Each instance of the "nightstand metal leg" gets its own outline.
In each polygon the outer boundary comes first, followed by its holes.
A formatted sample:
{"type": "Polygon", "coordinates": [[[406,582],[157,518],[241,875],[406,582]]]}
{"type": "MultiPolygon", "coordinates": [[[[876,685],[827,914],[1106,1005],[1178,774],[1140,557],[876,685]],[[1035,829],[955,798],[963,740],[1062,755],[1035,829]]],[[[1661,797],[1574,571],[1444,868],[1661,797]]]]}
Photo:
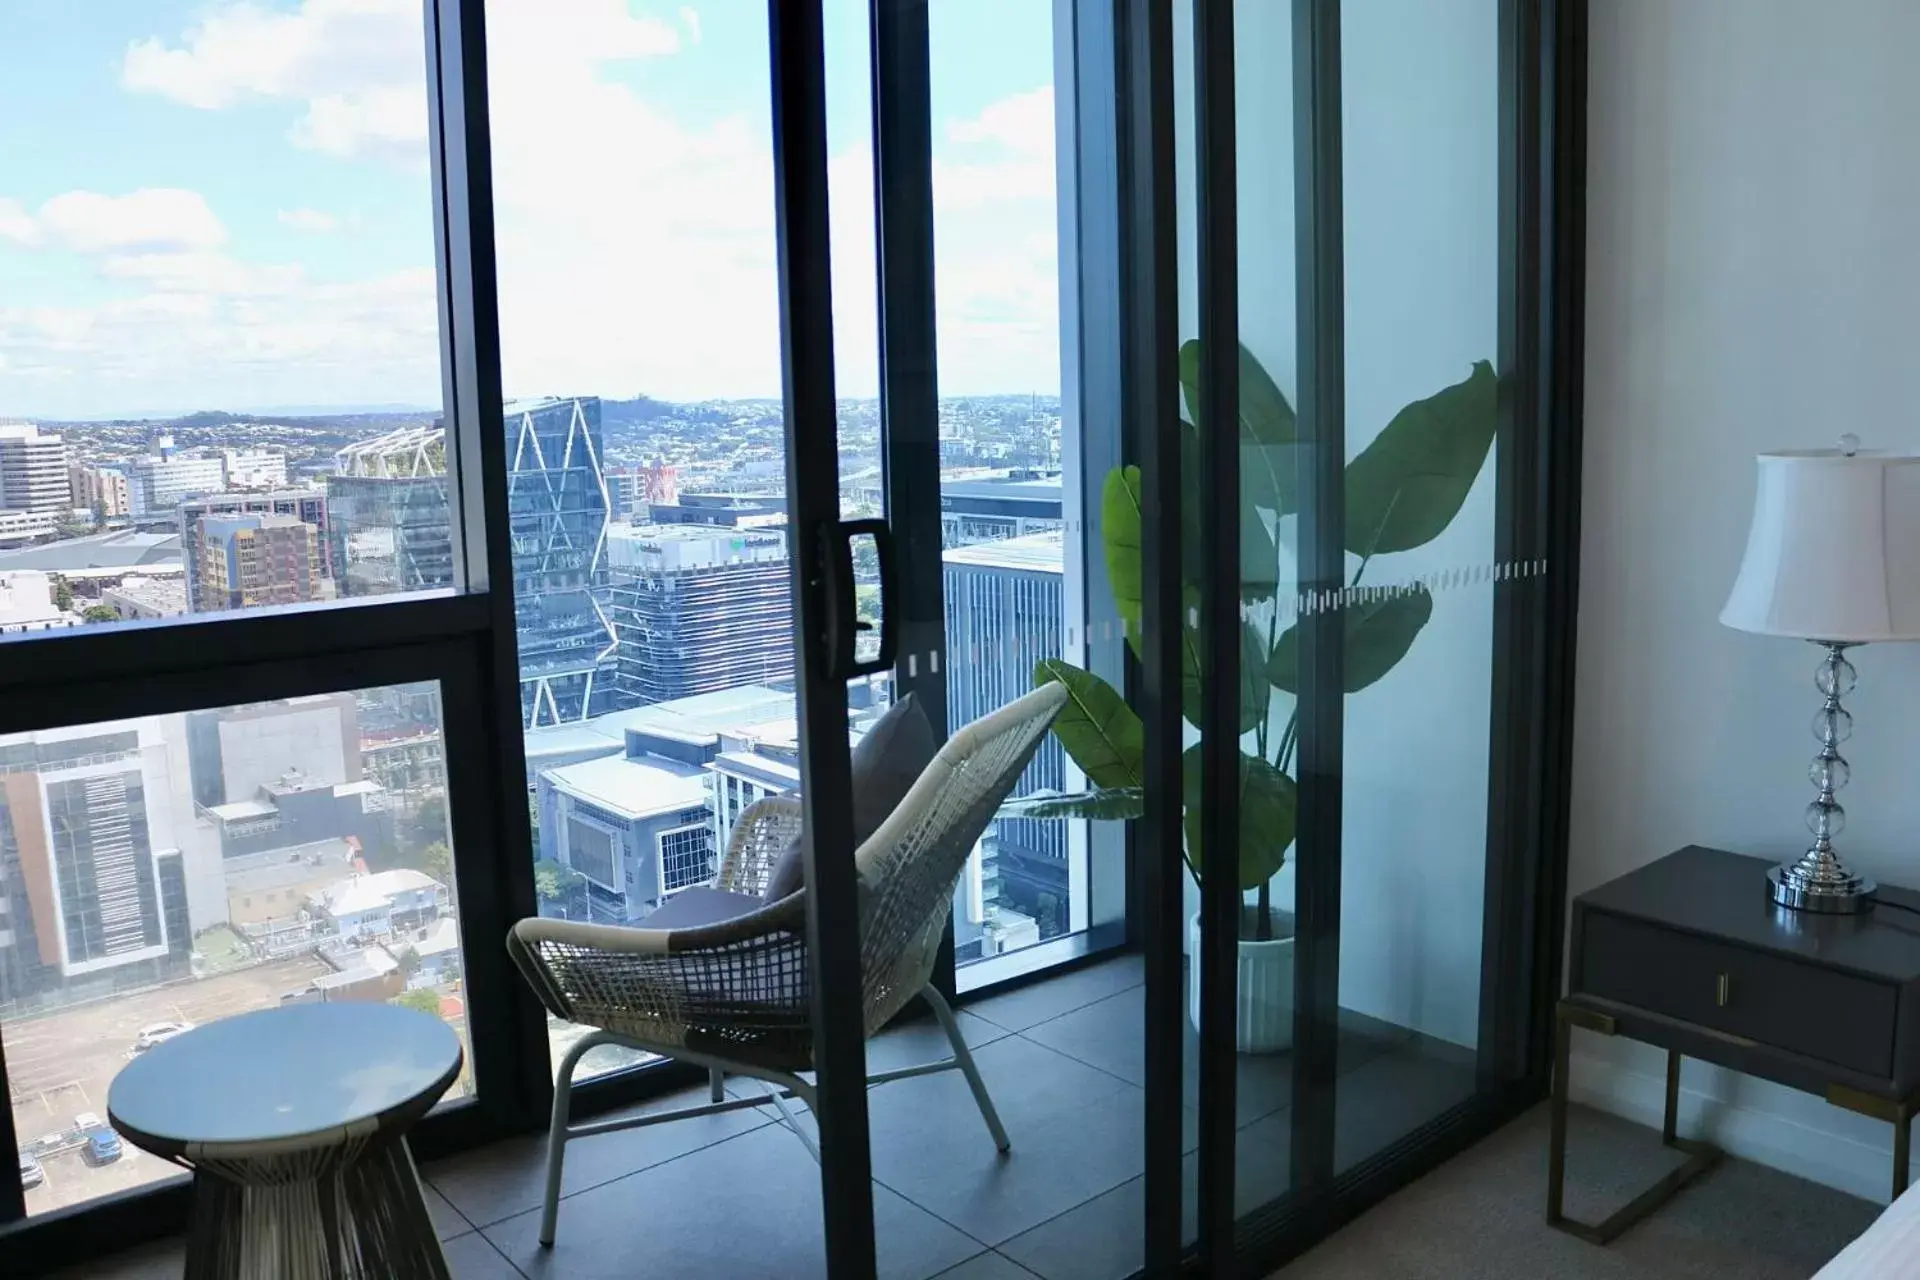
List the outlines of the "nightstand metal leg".
{"type": "Polygon", "coordinates": [[[1902,1104],[1893,1123],[1894,1133],[1892,1183],[1892,1196],[1896,1199],[1906,1191],[1909,1181],[1912,1108],[1902,1104]]]}
{"type": "Polygon", "coordinates": [[[1563,1001],[1556,1009],[1555,1048],[1551,1089],[1547,1221],[1549,1225],[1590,1243],[1603,1246],[1672,1197],[1680,1189],[1720,1161],[1722,1152],[1706,1142],[1677,1136],[1677,1124],[1681,1056],[1675,1051],[1668,1051],[1662,1127],[1662,1144],[1687,1154],[1687,1160],[1598,1224],[1587,1224],[1564,1216],[1564,1192],[1571,1033],[1575,1025],[1607,1035],[1615,1034],[1614,1019],[1563,1001]]]}

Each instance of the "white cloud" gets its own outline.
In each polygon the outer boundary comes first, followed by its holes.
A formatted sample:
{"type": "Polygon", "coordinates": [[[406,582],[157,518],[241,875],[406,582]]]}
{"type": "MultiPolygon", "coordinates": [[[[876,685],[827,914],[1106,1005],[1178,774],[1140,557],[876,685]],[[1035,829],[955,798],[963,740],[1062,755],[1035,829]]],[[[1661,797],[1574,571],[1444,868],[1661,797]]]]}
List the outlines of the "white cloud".
{"type": "Polygon", "coordinates": [[[36,244],[40,238],[40,228],[37,222],[18,200],[0,197],[0,239],[9,240],[26,245],[36,244]]]}
{"type": "MultiPolygon", "coordinates": [[[[200,109],[226,108],[253,99],[301,104],[305,111],[290,127],[289,137],[297,146],[344,158],[372,154],[416,164],[425,159],[428,118],[421,0],[302,0],[291,12],[273,11],[246,0],[230,0],[211,9],[175,43],[155,35],[129,44],[122,66],[123,85],[200,109]]],[[[558,4],[489,5],[489,46],[531,59],[566,49],[592,49],[602,61],[673,53],[679,37],[668,23],[631,13],[623,0],[567,0],[558,4]]]]}
{"type": "Polygon", "coordinates": [[[340,227],[340,219],[336,215],[320,210],[309,208],[297,208],[290,210],[283,209],[278,211],[277,218],[281,225],[293,230],[318,234],[332,233],[340,227]]]}
{"type": "Polygon", "coordinates": [[[682,6],[679,11],[679,17],[683,26],[687,30],[689,42],[695,44],[700,44],[702,37],[699,12],[691,6],[682,6]]]}
{"type": "Polygon", "coordinates": [[[41,207],[37,225],[68,248],[87,254],[206,249],[225,243],[226,229],[198,192],[174,188],[145,188],[117,197],[89,191],[72,191],[49,199],[41,207]]]}
{"type": "Polygon", "coordinates": [[[975,118],[950,122],[945,132],[950,141],[966,144],[991,143],[1022,154],[1052,156],[1054,149],[1054,97],[1051,85],[1007,97],[989,105],[975,118]]]}
{"type": "MultiPolygon", "coordinates": [[[[645,392],[676,399],[779,394],[780,382],[771,144],[763,78],[747,90],[735,115],[691,121],[649,83],[644,64],[704,35],[685,12],[675,26],[633,14],[624,0],[489,0],[491,115],[504,383],[508,394],[645,392]]],[[[341,401],[437,402],[439,385],[433,269],[424,259],[417,270],[354,282],[317,281],[296,265],[264,262],[202,232],[96,249],[98,272],[122,298],[94,307],[33,309],[0,295],[0,345],[15,363],[0,384],[0,401],[23,405],[32,390],[137,408],[341,401]]],[[[949,394],[1058,388],[1058,305],[1051,91],[1017,93],[941,130],[935,172],[940,388],[949,394]]],[[[289,14],[223,2],[190,29],[135,44],[124,67],[128,85],[204,109],[287,109],[291,143],[331,154],[419,160],[425,149],[405,120],[425,121],[418,0],[306,0],[289,14]],[[351,56],[355,43],[404,46],[404,56],[351,56]]],[[[838,386],[845,395],[873,395],[877,368],[871,157],[864,145],[830,160],[838,386]]],[[[0,236],[50,235],[53,229],[0,202],[0,236]]],[[[283,225],[318,232],[326,213],[288,208],[283,225]]],[[[734,52],[765,68],[763,48],[734,52]]]]}

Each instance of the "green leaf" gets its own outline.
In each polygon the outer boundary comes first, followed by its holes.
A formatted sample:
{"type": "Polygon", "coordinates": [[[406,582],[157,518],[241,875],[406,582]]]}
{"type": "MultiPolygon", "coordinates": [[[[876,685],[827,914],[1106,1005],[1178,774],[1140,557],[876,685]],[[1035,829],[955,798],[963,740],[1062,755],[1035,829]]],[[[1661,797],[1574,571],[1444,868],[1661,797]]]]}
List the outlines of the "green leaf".
{"type": "MultiPolygon", "coordinates": [[[[1404,593],[1400,591],[1343,608],[1345,644],[1343,679],[1346,694],[1356,693],[1381,679],[1403,658],[1433,614],[1433,598],[1425,586],[1417,586],[1404,593]]],[[[1297,693],[1298,645],[1297,627],[1289,627],[1278,639],[1269,660],[1268,675],[1274,687],[1288,693],[1297,693]]]]}
{"type": "MultiPolygon", "coordinates": [[[[1265,717],[1269,708],[1268,656],[1263,635],[1250,623],[1238,623],[1241,634],[1241,652],[1235,675],[1239,685],[1238,708],[1238,732],[1244,734],[1256,728],[1265,717]]],[[[1199,607],[1200,595],[1199,589],[1190,585],[1184,591],[1182,689],[1182,712],[1188,722],[1198,728],[1202,724],[1203,670],[1204,638],[1202,629],[1192,626],[1190,621],[1199,607]]]]}
{"type": "Polygon", "coordinates": [[[1137,819],[1143,814],[1144,792],[1140,787],[1122,787],[1067,794],[1048,791],[1037,792],[1005,802],[995,814],[999,818],[1058,819],[1062,818],[1115,821],[1137,819]]]}
{"type": "MultiPolygon", "coordinates": [[[[1278,516],[1293,508],[1295,485],[1294,446],[1298,435],[1295,411],[1261,363],[1243,344],[1240,348],[1238,431],[1242,451],[1240,462],[1245,500],[1278,516]]],[[[1201,422],[1198,385],[1201,344],[1196,338],[1182,345],[1179,356],[1180,376],[1189,423],[1201,422]]],[[[1198,494],[1204,486],[1199,485],[1197,448],[1191,460],[1183,454],[1187,492],[1198,494]]],[[[1198,579],[1197,571],[1188,576],[1198,579]]]]}
{"type": "Polygon", "coordinates": [[[1067,752],[1097,788],[1140,787],[1145,735],[1140,718],[1111,686],[1099,677],[1059,659],[1049,658],[1037,663],[1034,678],[1037,687],[1053,681],[1064,685],[1070,696],[1051,726],[1067,752]]]}
{"type": "Polygon", "coordinates": [[[1103,485],[1101,504],[1101,534],[1109,582],[1117,612],[1125,625],[1128,640],[1137,644],[1143,607],[1141,471],[1136,465],[1110,470],[1103,485]]]}
{"type": "Polygon", "coordinates": [[[1498,381],[1489,363],[1477,361],[1467,379],[1402,409],[1346,470],[1346,550],[1363,557],[1407,550],[1425,544],[1438,536],[1458,513],[1486,460],[1497,426],[1498,381]]]}
{"type": "MultiPolygon", "coordinates": [[[[1297,789],[1292,779],[1263,759],[1238,752],[1240,786],[1238,884],[1243,891],[1257,888],[1279,872],[1294,838],[1297,809],[1297,789]]],[[[1187,859],[1197,881],[1203,877],[1201,777],[1201,746],[1195,743],[1183,755],[1183,786],[1186,811],[1184,822],[1187,859]]]]}

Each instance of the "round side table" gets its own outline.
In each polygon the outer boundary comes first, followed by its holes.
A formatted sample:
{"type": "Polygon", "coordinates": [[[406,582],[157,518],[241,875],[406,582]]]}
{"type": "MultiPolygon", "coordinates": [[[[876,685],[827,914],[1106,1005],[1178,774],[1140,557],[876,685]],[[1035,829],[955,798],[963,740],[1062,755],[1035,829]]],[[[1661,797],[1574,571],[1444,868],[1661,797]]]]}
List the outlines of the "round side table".
{"type": "Polygon", "coordinates": [[[148,1051],[119,1072],[108,1092],[111,1125],[139,1147],[194,1170],[195,1201],[185,1264],[187,1280],[448,1280],[449,1272],[425,1205],[404,1134],[454,1082],[463,1060],[458,1037],[442,1021],[420,1012],[380,1003],[289,1005],[206,1024],[148,1051]]]}

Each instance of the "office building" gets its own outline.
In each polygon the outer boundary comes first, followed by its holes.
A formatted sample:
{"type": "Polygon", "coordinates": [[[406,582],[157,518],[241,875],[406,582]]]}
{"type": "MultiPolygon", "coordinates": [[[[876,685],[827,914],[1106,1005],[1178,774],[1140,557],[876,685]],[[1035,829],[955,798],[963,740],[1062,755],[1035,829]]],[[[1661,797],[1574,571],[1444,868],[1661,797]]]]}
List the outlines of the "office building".
{"type": "Polygon", "coordinates": [[[102,587],[99,602],[113,609],[121,619],[146,619],[176,617],[189,611],[185,584],[178,575],[127,575],[116,585],[102,587]]]}
{"type": "Polygon", "coordinates": [[[128,488],[130,515],[136,518],[157,519],[170,516],[182,501],[225,490],[225,462],[219,455],[202,451],[181,451],[176,448],[172,437],[163,435],[156,440],[152,452],[127,464],[128,488]]]}
{"type": "Polygon", "coordinates": [[[436,427],[406,427],[349,445],[335,456],[335,472],[326,477],[327,558],[341,596],[364,596],[444,588],[454,584],[453,556],[443,429],[436,427]]]}
{"type": "Polygon", "coordinates": [[[626,705],[660,702],[740,685],[777,683],[791,679],[793,662],[791,586],[784,533],[687,524],[612,526],[607,545],[611,608],[619,639],[615,679],[619,698],[626,705]]]}
{"type": "Polygon", "coordinates": [[[284,487],[288,484],[287,463],[285,454],[277,450],[262,448],[222,449],[220,456],[223,464],[226,487],[231,490],[254,490],[284,487]]]}
{"type": "Polygon", "coordinates": [[[44,434],[33,424],[0,424],[0,509],[23,511],[65,512],[74,506],[68,470],[67,448],[61,436],[44,434]]]}
{"type": "Polygon", "coordinates": [[[316,599],[321,576],[318,530],[295,516],[275,514],[201,516],[193,530],[197,549],[194,590],[190,602],[193,612],[210,612],[266,605],[298,603],[316,599]]]}
{"type": "Polygon", "coordinates": [[[1014,469],[1005,474],[976,478],[942,479],[941,486],[943,545],[950,548],[1062,530],[1062,482],[1059,474],[1014,469]]]}
{"type": "Polygon", "coordinates": [[[28,511],[0,510],[0,543],[22,543],[44,538],[57,531],[64,518],[64,511],[28,511]]]}
{"type": "Polygon", "coordinates": [[[539,775],[536,798],[541,856],[551,858],[584,879],[583,891],[542,910],[584,908],[585,918],[612,923],[628,923],[648,914],[678,890],[705,882],[714,874],[714,845],[708,805],[708,777],[699,746],[656,755],[660,741],[635,733],[624,753],[544,771],[539,775]]]}
{"type": "MultiPolygon", "coordinates": [[[[1056,531],[950,549],[943,553],[943,581],[947,622],[947,692],[949,725],[962,726],[1016,699],[1033,687],[1033,672],[1040,659],[1060,656],[1063,625],[1063,535],[1056,531]]],[[[997,903],[1037,922],[1042,938],[1066,931],[1070,916],[1067,824],[1057,821],[1002,819],[995,822],[982,843],[981,866],[970,873],[980,881],[979,897],[989,917],[997,903]]],[[[1059,740],[1049,734],[1039,748],[1012,794],[1064,787],[1065,759],[1059,740]]]]}
{"type": "Polygon", "coordinates": [[[524,724],[531,726],[584,718],[615,705],[609,685],[617,637],[605,607],[606,547],[611,505],[602,467],[601,403],[595,396],[510,402],[504,407],[508,464],[508,512],[512,534],[516,615],[524,724]]]}
{"type": "Polygon", "coordinates": [[[332,785],[359,782],[363,776],[356,700],[351,693],[333,693],[190,712],[186,714],[184,733],[190,768],[192,802],[203,808],[253,799],[291,774],[311,785],[332,785]]]}
{"type": "Polygon", "coordinates": [[[316,533],[318,573],[329,580],[333,574],[327,493],[323,488],[305,487],[272,489],[260,492],[224,492],[186,500],[179,504],[176,518],[189,600],[197,594],[202,549],[198,525],[203,517],[254,514],[290,515],[314,527],[316,533]]]}
{"type": "Polygon", "coordinates": [[[18,1005],[56,992],[64,1002],[83,990],[111,991],[185,975],[196,925],[225,918],[219,872],[201,859],[184,786],[177,717],[154,717],[0,737],[0,994],[18,1005]]]}

